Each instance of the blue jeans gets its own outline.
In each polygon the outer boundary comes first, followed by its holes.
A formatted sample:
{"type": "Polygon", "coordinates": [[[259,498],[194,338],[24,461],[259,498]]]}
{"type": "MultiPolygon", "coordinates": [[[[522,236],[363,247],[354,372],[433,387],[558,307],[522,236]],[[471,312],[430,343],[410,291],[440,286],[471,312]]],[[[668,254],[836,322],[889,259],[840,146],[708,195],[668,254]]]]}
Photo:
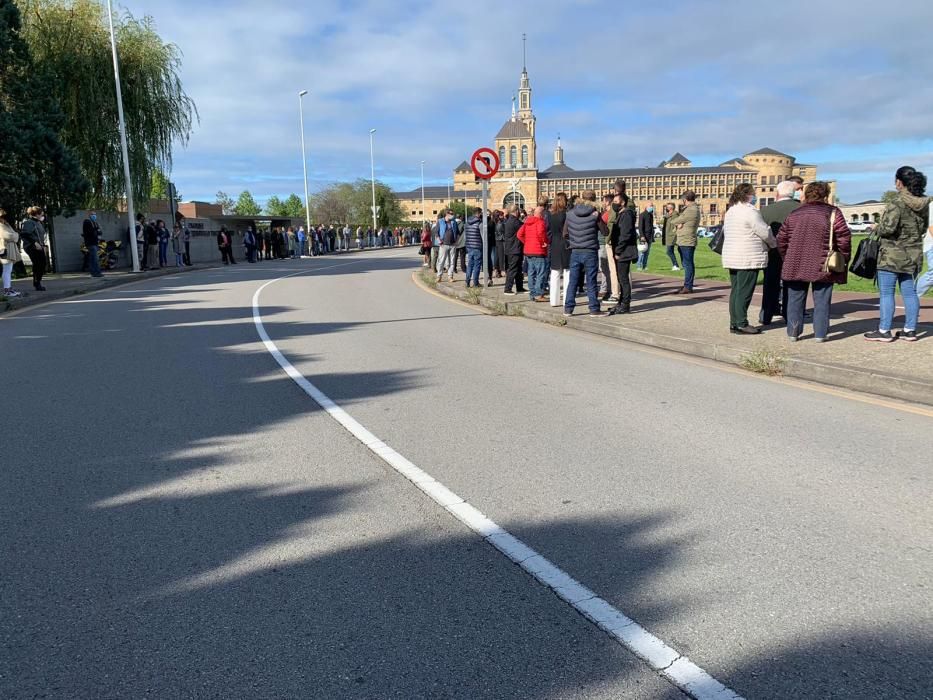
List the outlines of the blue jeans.
{"type": "Polygon", "coordinates": [[[922,297],[928,291],[933,287],[933,249],[926,252],[927,270],[917,281],[917,291],[918,297],[922,297]]]}
{"type": "Polygon", "coordinates": [[[643,254],[639,252],[637,262],[637,269],[647,269],[648,261],[652,244],[651,242],[648,242],[648,247],[643,254]]]}
{"type": "Polygon", "coordinates": [[[680,266],[677,259],[675,254],[673,245],[667,245],[666,248],[666,252],[672,264],[672,267],[678,267],[680,266]]]}
{"type": "MultiPolygon", "coordinates": [[[[804,316],[807,297],[811,283],[802,281],[784,281],[788,294],[788,300],[785,310],[787,321],[787,336],[797,338],[802,334],[804,326],[804,316]]],[[[812,286],[812,293],[814,304],[813,320],[814,336],[818,338],[826,338],[828,334],[830,325],[830,313],[833,289],[833,284],[825,282],[814,282],[812,286]]]]}
{"type": "Polygon", "coordinates": [[[594,314],[600,310],[597,279],[599,264],[597,250],[587,250],[576,249],[571,250],[569,279],[564,306],[565,313],[572,313],[576,305],[575,296],[581,279],[585,274],[589,311],[594,314]]]}
{"type": "Polygon", "coordinates": [[[166,266],[168,261],[167,259],[168,241],[159,241],[158,245],[159,263],[160,266],[166,266]]]}
{"type": "Polygon", "coordinates": [[[694,259],[695,247],[678,246],[683,268],[685,273],[684,278],[684,288],[688,290],[693,290],[695,274],[694,259]]]}
{"type": "Polygon", "coordinates": [[[474,248],[467,248],[467,258],[466,281],[467,286],[473,285],[478,286],[480,283],[480,272],[482,268],[482,249],[474,248]]]}
{"type": "Polygon", "coordinates": [[[90,247],[87,254],[88,258],[88,265],[91,276],[97,277],[101,275],[99,256],[99,249],[97,245],[90,247]]]}
{"type": "Polygon", "coordinates": [[[549,272],[549,268],[548,259],[544,257],[527,257],[528,271],[528,282],[530,299],[534,300],[536,297],[544,295],[545,291],[545,282],[549,272]]]}
{"type": "Polygon", "coordinates": [[[919,301],[913,276],[908,273],[896,273],[884,270],[878,270],[877,279],[880,291],[880,316],[879,331],[888,332],[892,330],[895,308],[895,290],[899,283],[904,302],[905,312],[904,331],[916,331],[919,314],[919,301]]]}

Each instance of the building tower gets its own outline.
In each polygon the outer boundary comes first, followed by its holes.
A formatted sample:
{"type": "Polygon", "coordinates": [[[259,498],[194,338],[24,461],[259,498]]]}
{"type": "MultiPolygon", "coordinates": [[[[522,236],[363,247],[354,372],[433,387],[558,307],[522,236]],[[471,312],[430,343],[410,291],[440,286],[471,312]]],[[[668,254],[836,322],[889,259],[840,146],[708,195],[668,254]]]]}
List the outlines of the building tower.
{"type": "Polygon", "coordinates": [[[560,136],[558,133],[557,141],[557,145],[554,152],[554,159],[553,166],[565,166],[564,157],[564,152],[561,143],[560,136]]]}

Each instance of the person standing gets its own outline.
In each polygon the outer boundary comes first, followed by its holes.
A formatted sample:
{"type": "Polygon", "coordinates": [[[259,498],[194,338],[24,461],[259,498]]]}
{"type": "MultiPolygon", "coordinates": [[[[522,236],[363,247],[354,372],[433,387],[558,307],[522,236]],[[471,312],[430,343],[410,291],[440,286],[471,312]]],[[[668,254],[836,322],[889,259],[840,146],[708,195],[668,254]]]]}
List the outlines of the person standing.
{"type": "Polygon", "coordinates": [[[431,229],[427,222],[425,222],[422,231],[420,240],[421,244],[420,252],[423,257],[423,263],[422,267],[430,268],[431,264],[431,252],[433,245],[431,229]]]}
{"type": "Polygon", "coordinates": [[[342,231],[342,247],[344,252],[348,252],[350,248],[351,229],[349,224],[345,224],[342,231]]]}
{"type": "Polygon", "coordinates": [[[232,243],[231,236],[223,225],[217,235],[218,248],[222,257],[222,261],[224,265],[235,264],[232,253],[232,243]]]}
{"type": "Polygon", "coordinates": [[[651,247],[654,240],[654,206],[653,202],[648,202],[646,208],[638,215],[637,224],[638,240],[643,246],[648,245],[644,252],[637,253],[637,269],[642,270],[647,270],[649,256],[651,247]]]}
{"type": "MultiPolygon", "coordinates": [[[[788,338],[796,342],[803,330],[806,299],[811,286],[814,303],[813,323],[816,342],[824,342],[829,332],[833,285],[847,283],[847,271],[834,272],[824,269],[830,251],[838,251],[847,262],[851,253],[851,234],[842,211],[827,202],[830,191],[829,184],[815,181],[806,187],[804,195],[805,203],[791,211],[780,227],[777,237],[777,250],[782,259],[781,275],[787,294],[785,305],[788,338]],[[829,244],[832,230],[832,246],[829,244]]],[[[768,222],[763,209],[762,218],[768,222]]],[[[789,200],[794,201],[792,191],[789,200]]]]}
{"type": "Polygon", "coordinates": [[[464,236],[467,259],[466,276],[466,284],[467,288],[480,286],[480,273],[482,269],[483,235],[482,229],[483,223],[482,209],[476,208],[466,222],[464,236]]]}
{"type": "Polygon", "coordinates": [[[545,210],[544,206],[538,205],[532,214],[525,219],[516,235],[517,239],[523,243],[523,252],[528,268],[528,285],[530,300],[536,302],[544,302],[549,300],[544,288],[548,269],[548,230],[544,218],[545,210]]]}
{"type": "Polygon", "coordinates": [[[159,251],[159,234],[157,225],[147,220],[144,230],[148,252],[148,260],[150,263],[150,269],[155,269],[156,261],[160,260],[159,251]]]}
{"type": "Polygon", "coordinates": [[[518,293],[525,293],[522,269],[523,257],[523,244],[516,236],[522,224],[519,218],[519,208],[517,204],[512,204],[508,207],[503,230],[503,238],[507,264],[506,278],[504,288],[504,294],[511,295],[518,293]]]}
{"type": "Polygon", "coordinates": [[[927,272],[917,280],[917,290],[918,298],[922,298],[933,286],[933,226],[930,225],[923,240],[923,253],[926,258],[927,264],[927,272]]]}
{"type": "Polygon", "coordinates": [[[244,235],[244,244],[247,261],[249,263],[254,263],[256,260],[255,256],[256,246],[256,236],[252,224],[249,224],[244,235]]]}
{"type": "Polygon", "coordinates": [[[592,190],[586,190],[575,206],[567,212],[563,233],[570,249],[570,268],[569,281],[564,304],[564,316],[572,316],[576,304],[575,293],[579,285],[581,277],[585,276],[590,317],[606,317],[606,312],[601,312],[597,286],[598,264],[598,225],[599,213],[596,207],[596,193],[592,190]]]}
{"type": "Polygon", "coordinates": [[[183,262],[185,266],[192,266],[190,253],[191,231],[186,221],[183,223],[183,235],[184,253],[183,262]]]}
{"type": "Polygon", "coordinates": [[[501,279],[507,267],[507,257],[505,241],[505,217],[503,211],[497,210],[493,213],[494,223],[494,243],[496,250],[496,277],[501,279]]]}
{"type": "Polygon", "coordinates": [[[610,247],[613,252],[613,258],[620,289],[620,297],[614,308],[610,311],[610,315],[630,313],[632,293],[631,280],[631,263],[639,258],[637,244],[639,233],[637,229],[635,212],[633,208],[629,206],[630,202],[626,194],[616,197],[611,206],[616,213],[615,221],[609,235],[610,247]]]}
{"type": "Polygon", "coordinates": [[[675,214],[676,206],[672,203],[667,203],[664,207],[664,214],[662,222],[662,243],[665,247],[665,250],[672,264],[672,271],[679,271],[680,269],[674,248],[676,241],[676,230],[672,224],[675,214]]]}
{"type": "Polygon", "coordinates": [[[87,266],[92,277],[103,277],[100,269],[99,250],[99,245],[101,238],[101,231],[96,212],[90,211],[88,217],[83,221],[82,228],[82,236],[84,244],[87,250],[87,266]]]}
{"type": "Polygon", "coordinates": [[[723,220],[724,240],[722,252],[722,266],[729,271],[731,288],[729,304],[730,312],[730,333],[753,335],[760,333],[760,329],[749,325],[747,315],[757,282],[759,272],[767,266],[769,248],[777,247],[777,243],[770,228],[754,205],[756,201],[755,187],[748,183],[740,183],[733,191],[723,220]]]}
{"type": "Polygon", "coordinates": [[[567,195],[562,192],[557,194],[551,205],[550,216],[548,222],[548,250],[550,266],[549,293],[549,306],[556,307],[563,305],[569,282],[570,250],[567,242],[563,235],[563,229],[566,221],[567,203],[567,195]]]}
{"type": "Polygon", "coordinates": [[[887,205],[879,223],[875,226],[874,233],[879,237],[880,245],[877,267],[877,280],[880,291],[880,316],[878,330],[864,334],[865,339],[871,341],[890,342],[895,339],[892,332],[895,309],[895,292],[899,285],[904,304],[905,316],[903,331],[896,336],[907,341],[917,341],[916,331],[919,315],[919,298],[914,281],[923,267],[923,240],[930,224],[929,217],[930,197],[925,196],[927,176],[910,166],[903,166],[896,171],[895,178],[896,198],[887,205]]]}
{"type": "Polygon", "coordinates": [[[47,291],[42,284],[42,280],[45,274],[47,261],[46,254],[48,243],[46,231],[43,224],[43,210],[37,206],[27,208],[27,216],[20,228],[20,237],[24,252],[28,255],[32,265],[33,284],[36,291],[47,291]]]}
{"type": "Polygon", "coordinates": [[[135,236],[138,258],[140,262],[140,266],[143,271],[147,270],[148,249],[146,245],[145,234],[145,216],[140,212],[136,217],[135,236]]]}
{"type": "Polygon", "coordinates": [[[168,248],[171,235],[164,220],[158,218],[156,225],[158,245],[159,267],[164,268],[168,263],[168,248]]]}
{"type": "Polygon", "coordinates": [[[15,263],[20,262],[22,258],[19,249],[20,236],[10,224],[5,210],[0,209],[0,265],[2,271],[2,295],[8,298],[14,298],[22,296],[19,292],[15,291],[12,284],[12,270],[15,263]]]}
{"type": "Polygon", "coordinates": [[[297,232],[297,257],[300,258],[304,257],[306,240],[307,236],[303,225],[300,225],[297,232]]]}
{"type": "Polygon", "coordinates": [[[173,230],[171,242],[175,258],[176,267],[184,267],[184,258],[183,235],[182,228],[180,225],[176,224],[173,230]]]}
{"type": "Polygon", "coordinates": [[[698,238],[697,231],[701,218],[701,214],[694,191],[688,190],[682,194],[683,210],[673,218],[672,225],[676,233],[676,243],[685,274],[683,287],[675,294],[689,294],[693,293],[695,274],[694,256],[698,238]]]}
{"type": "Polygon", "coordinates": [[[453,211],[448,209],[444,215],[438,222],[438,235],[440,242],[436,268],[437,282],[440,282],[445,268],[450,282],[454,282],[454,267],[457,241],[459,236],[459,232],[455,221],[453,211]]]}
{"type": "MultiPolygon", "coordinates": [[[[769,250],[769,259],[764,274],[761,311],[758,321],[765,326],[770,325],[775,317],[780,315],[787,319],[786,312],[788,294],[786,286],[782,294],[782,283],[783,253],[776,248],[769,250]]],[[[795,181],[787,180],[778,184],[776,188],[776,201],[762,208],[761,215],[776,237],[787,217],[801,205],[795,197],[798,185],[795,181]]]]}

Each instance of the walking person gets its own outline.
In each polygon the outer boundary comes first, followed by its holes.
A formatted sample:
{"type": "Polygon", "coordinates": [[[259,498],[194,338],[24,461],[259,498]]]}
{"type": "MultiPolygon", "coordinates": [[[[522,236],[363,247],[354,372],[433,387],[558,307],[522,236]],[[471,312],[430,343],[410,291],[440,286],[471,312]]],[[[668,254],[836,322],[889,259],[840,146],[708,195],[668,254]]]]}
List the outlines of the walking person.
{"type": "MultiPolygon", "coordinates": [[[[803,332],[805,307],[808,293],[811,287],[814,303],[813,321],[814,335],[817,342],[825,342],[830,328],[830,310],[834,285],[847,283],[847,265],[839,272],[828,271],[826,267],[830,253],[836,250],[847,263],[851,253],[851,234],[842,211],[827,202],[831,190],[826,182],[814,182],[805,187],[804,204],[792,210],[780,227],[777,237],[777,250],[782,259],[781,277],[788,295],[784,310],[787,320],[787,334],[791,341],[797,341],[803,332]]],[[[793,191],[783,188],[793,202],[793,191]]],[[[762,218],[767,221],[762,210],[762,218]]]]}
{"type": "Polygon", "coordinates": [[[701,218],[701,213],[696,202],[696,193],[690,189],[682,194],[683,210],[673,218],[672,225],[676,232],[676,244],[685,274],[683,287],[675,294],[692,294],[695,280],[695,269],[694,260],[698,237],[697,232],[701,218]]]}
{"type": "Polygon", "coordinates": [[[102,236],[96,212],[90,211],[88,217],[83,221],[82,228],[82,238],[87,251],[87,266],[91,276],[97,278],[103,276],[100,269],[99,246],[102,236]]]}
{"type": "Polygon", "coordinates": [[[544,219],[545,207],[538,204],[533,213],[525,219],[516,235],[517,239],[523,243],[523,253],[527,262],[528,272],[528,285],[530,301],[541,302],[549,301],[549,297],[545,293],[545,284],[548,273],[549,262],[548,251],[549,246],[548,237],[548,230],[544,219]]]}
{"type": "Polygon", "coordinates": [[[0,208],[0,267],[2,267],[2,295],[8,298],[15,298],[23,295],[14,290],[12,282],[12,272],[14,264],[22,260],[19,247],[20,236],[8,221],[6,211],[0,208]]]}
{"type": "Polygon", "coordinates": [[[613,252],[613,259],[620,288],[620,295],[615,307],[611,308],[610,315],[630,313],[632,293],[631,278],[631,263],[638,260],[639,256],[637,245],[640,233],[637,228],[635,212],[633,208],[629,206],[630,202],[629,198],[624,194],[615,198],[611,206],[616,212],[614,224],[609,233],[610,248],[613,252]]]}
{"type": "Polygon", "coordinates": [[[518,293],[525,293],[522,266],[524,258],[522,242],[517,238],[517,234],[522,224],[519,218],[519,207],[515,204],[511,204],[508,208],[506,218],[504,222],[503,237],[507,261],[507,269],[504,290],[505,295],[514,295],[518,293]]]}
{"type": "Polygon", "coordinates": [[[482,208],[476,208],[466,222],[464,234],[464,240],[467,259],[466,276],[466,287],[480,287],[480,273],[482,269],[483,237],[483,212],[482,208]]]}
{"type": "Polygon", "coordinates": [[[570,248],[563,234],[564,225],[566,221],[567,203],[567,195],[562,192],[556,195],[551,205],[548,223],[548,254],[550,266],[549,291],[549,303],[551,307],[563,306],[569,282],[570,248]]]}
{"type": "Polygon", "coordinates": [[[158,242],[159,268],[164,268],[168,263],[168,248],[171,237],[171,233],[168,229],[164,220],[158,219],[156,223],[158,242]]]}
{"type": "Polygon", "coordinates": [[[457,241],[459,237],[459,232],[454,217],[453,211],[448,209],[444,216],[438,222],[438,235],[440,242],[436,268],[437,282],[440,282],[445,266],[449,282],[454,282],[454,267],[457,241]]]}
{"type": "Polygon", "coordinates": [[[654,240],[654,206],[653,202],[648,202],[646,208],[638,215],[637,224],[638,240],[643,246],[647,245],[643,252],[638,252],[637,257],[637,270],[647,270],[649,256],[650,250],[654,240]]]}
{"type": "Polygon", "coordinates": [[[756,201],[755,187],[747,182],[736,186],[730,198],[723,221],[724,240],[722,254],[722,266],[729,271],[731,288],[729,304],[730,312],[730,333],[753,335],[760,333],[760,328],[749,325],[747,315],[757,282],[759,272],[767,266],[769,249],[778,246],[770,228],[754,205],[756,201]]]}
{"type": "MultiPolygon", "coordinates": [[[[786,309],[788,294],[786,286],[782,286],[783,253],[776,249],[769,249],[769,261],[764,273],[761,310],[758,322],[765,326],[770,325],[776,316],[782,316],[786,319],[786,309]]],[[[770,227],[776,238],[787,217],[801,205],[795,197],[798,185],[795,181],[788,180],[778,183],[776,189],[776,201],[762,208],[761,213],[763,219],[770,227]]]]}
{"type": "Polygon", "coordinates": [[[927,180],[925,175],[910,166],[903,166],[896,171],[895,178],[896,198],[887,205],[879,223],[875,226],[874,233],[879,237],[880,247],[877,266],[877,280],[880,292],[880,316],[878,330],[864,334],[865,339],[871,341],[890,342],[896,338],[892,335],[895,310],[895,292],[899,285],[904,304],[905,316],[903,331],[895,336],[908,342],[917,340],[916,331],[919,315],[919,301],[915,281],[922,268],[924,239],[930,225],[929,216],[930,197],[925,196],[927,180]]]}
{"type": "Polygon", "coordinates": [[[591,190],[586,190],[575,206],[567,212],[564,228],[564,237],[568,242],[570,250],[570,269],[569,282],[564,304],[564,316],[572,316],[576,303],[575,294],[581,278],[585,276],[590,317],[602,317],[607,315],[601,311],[597,285],[598,263],[598,225],[599,213],[596,208],[596,193],[591,190]]]}
{"type": "Polygon", "coordinates": [[[27,216],[20,228],[20,238],[23,250],[29,258],[32,264],[32,270],[33,284],[36,291],[47,291],[41,283],[46,271],[48,239],[43,223],[44,215],[43,210],[37,206],[27,208],[27,216]]]}
{"type": "Polygon", "coordinates": [[[680,267],[675,253],[676,231],[673,225],[676,208],[673,203],[667,203],[664,207],[664,214],[662,222],[662,243],[665,247],[665,250],[672,265],[672,271],[679,271],[680,267]]]}

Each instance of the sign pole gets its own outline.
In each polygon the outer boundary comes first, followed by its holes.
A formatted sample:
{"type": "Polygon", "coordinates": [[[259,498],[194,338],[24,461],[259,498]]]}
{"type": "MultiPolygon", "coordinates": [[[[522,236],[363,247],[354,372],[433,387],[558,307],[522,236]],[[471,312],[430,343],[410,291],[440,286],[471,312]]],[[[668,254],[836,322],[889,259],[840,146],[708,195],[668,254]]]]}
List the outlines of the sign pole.
{"type": "Polygon", "coordinates": [[[489,252],[488,227],[488,180],[482,179],[482,215],[483,227],[482,231],[483,237],[483,267],[485,274],[485,285],[488,289],[490,285],[489,252]]]}

